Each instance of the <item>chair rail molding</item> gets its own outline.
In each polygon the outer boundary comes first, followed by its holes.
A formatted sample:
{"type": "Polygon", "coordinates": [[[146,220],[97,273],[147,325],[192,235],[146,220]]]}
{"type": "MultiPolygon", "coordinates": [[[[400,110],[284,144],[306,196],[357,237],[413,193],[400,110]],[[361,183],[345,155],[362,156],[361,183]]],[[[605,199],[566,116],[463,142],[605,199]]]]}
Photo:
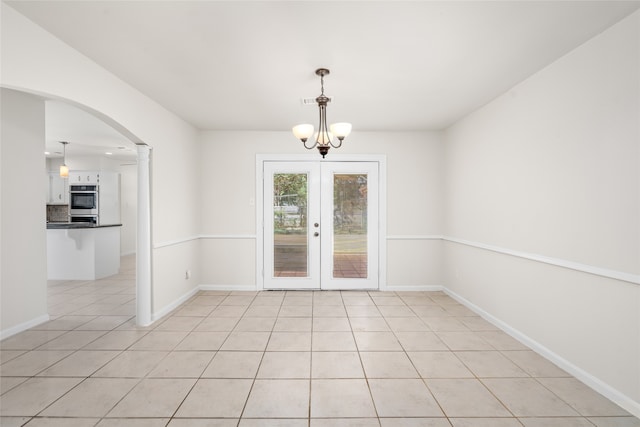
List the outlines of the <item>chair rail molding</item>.
{"type": "Polygon", "coordinates": [[[462,239],[448,236],[444,236],[441,238],[445,241],[485,250],[520,258],[552,265],[599,276],[640,285],[640,275],[580,263],[568,260],[515,250],[462,239]]]}

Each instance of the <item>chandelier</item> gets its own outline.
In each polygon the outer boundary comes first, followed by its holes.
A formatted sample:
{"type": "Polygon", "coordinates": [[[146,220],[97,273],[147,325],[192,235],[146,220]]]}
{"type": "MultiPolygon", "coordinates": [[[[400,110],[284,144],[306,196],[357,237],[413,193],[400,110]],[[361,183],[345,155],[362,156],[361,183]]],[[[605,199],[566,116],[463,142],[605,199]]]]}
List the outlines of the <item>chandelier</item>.
{"type": "Polygon", "coordinates": [[[324,77],[330,73],[329,69],[319,68],[315,72],[321,79],[321,94],[315,100],[319,108],[319,130],[314,135],[314,128],[312,124],[300,124],[292,128],[294,136],[302,141],[305,148],[310,149],[317,147],[323,159],[328,152],[330,147],[337,148],[341,146],[344,139],[351,131],[352,125],[349,123],[335,123],[327,127],[326,116],[326,109],[329,99],[324,93],[324,77]],[[312,145],[308,146],[306,141],[313,135],[315,141],[312,145]],[[334,143],[334,137],[338,139],[337,143],[334,143]]]}

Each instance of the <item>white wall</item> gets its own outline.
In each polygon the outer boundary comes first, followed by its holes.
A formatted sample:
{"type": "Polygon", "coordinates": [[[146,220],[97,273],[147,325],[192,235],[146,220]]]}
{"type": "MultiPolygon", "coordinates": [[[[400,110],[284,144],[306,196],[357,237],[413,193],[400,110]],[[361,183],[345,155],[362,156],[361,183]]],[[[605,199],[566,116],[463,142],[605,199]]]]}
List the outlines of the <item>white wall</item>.
{"type": "Polygon", "coordinates": [[[640,265],[640,11],[632,15],[544,69],[446,131],[445,166],[445,235],[502,250],[550,257],[561,264],[575,263],[617,277],[626,277],[634,283],[563,268],[453,242],[445,243],[446,287],[528,339],[561,362],[566,362],[576,375],[640,415],[640,287],[638,283],[640,265]]]}
{"type": "Polygon", "coordinates": [[[0,271],[0,339],[26,328],[48,320],[47,308],[46,225],[45,197],[39,197],[42,193],[30,189],[40,189],[45,168],[44,148],[45,144],[44,115],[44,100],[12,90],[2,89],[0,93],[1,126],[0,151],[1,220],[0,235],[1,264],[0,271]],[[32,197],[25,197],[26,190],[32,197]]]}
{"type": "MultiPolygon", "coordinates": [[[[182,240],[197,233],[199,221],[199,194],[198,145],[197,130],[155,102],[22,16],[6,4],[2,2],[1,49],[2,74],[0,84],[5,87],[42,94],[49,98],[66,100],[81,108],[96,114],[134,142],[143,142],[152,147],[152,240],[156,243],[182,240]]],[[[154,262],[157,255],[165,250],[165,246],[154,248],[152,261],[153,267],[152,311],[159,312],[184,295],[184,263],[154,262]]],[[[192,250],[188,243],[177,243],[172,249],[181,259],[192,250]]],[[[196,287],[199,270],[196,265],[191,267],[193,274],[189,290],[196,287]]]]}
{"type": "MultiPolygon", "coordinates": [[[[371,133],[354,131],[339,150],[331,150],[327,158],[334,154],[385,154],[387,161],[387,234],[394,237],[388,242],[387,283],[388,287],[407,286],[412,287],[442,285],[441,262],[441,242],[427,237],[442,234],[442,173],[441,162],[442,152],[441,135],[435,132],[371,133]]],[[[255,236],[256,208],[249,202],[256,197],[255,166],[256,154],[310,154],[290,132],[210,132],[202,132],[201,162],[203,203],[201,233],[206,236],[215,237],[232,235],[243,239],[213,238],[202,239],[202,283],[213,285],[233,285],[255,288],[256,245],[255,238],[245,238],[255,236]]],[[[315,149],[311,154],[320,157],[315,149]]]]}

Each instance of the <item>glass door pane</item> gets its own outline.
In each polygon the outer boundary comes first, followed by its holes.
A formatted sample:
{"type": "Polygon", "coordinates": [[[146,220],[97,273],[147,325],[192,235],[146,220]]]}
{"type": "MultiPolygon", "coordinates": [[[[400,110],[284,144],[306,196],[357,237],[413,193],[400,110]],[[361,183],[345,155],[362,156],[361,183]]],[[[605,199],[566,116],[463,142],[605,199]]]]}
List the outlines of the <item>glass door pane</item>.
{"type": "Polygon", "coordinates": [[[264,268],[262,272],[264,289],[378,289],[378,265],[379,243],[378,226],[378,162],[278,162],[264,161],[263,166],[263,237],[264,268]]]}
{"type": "Polygon", "coordinates": [[[367,278],[368,271],[367,230],[367,193],[368,189],[367,184],[368,178],[366,174],[334,174],[333,195],[334,202],[333,223],[333,278],[367,278]]]}
{"type": "Polygon", "coordinates": [[[307,174],[279,173],[273,175],[273,224],[274,236],[273,240],[274,262],[274,277],[308,277],[308,254],[307,227],[307,186],[308,178],[307,174]]]}
{"type": "Polygon", "coordinates": [[[378,289],[378,225],[378,162],[321,162],[322,231],[321,256],[321,289],[378,289]]]}
{"type": "Polygon", "coordinates": [[[320,289],[320,242],[318,227],[313,227],[320,222],[320,167],[318,163],[302,162],[264,162],[263,188],[264,200],[263,213],[264,243],[264,265],[263,276],[265,289],[320,289]]]}

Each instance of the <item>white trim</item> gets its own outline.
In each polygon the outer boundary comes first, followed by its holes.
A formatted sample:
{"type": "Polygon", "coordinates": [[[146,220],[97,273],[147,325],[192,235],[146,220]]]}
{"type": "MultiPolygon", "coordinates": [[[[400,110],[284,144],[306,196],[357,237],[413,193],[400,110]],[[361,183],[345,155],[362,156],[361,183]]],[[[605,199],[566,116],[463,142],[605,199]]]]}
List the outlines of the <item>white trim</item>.
{"type": "Polygon", "coordinates": [[[236,285],[214,284],[199,284],[199,290],[206,291],[248,291],[255,292],[257,288],[253,285],[236,285]]]}
{"type": "Polygon", "coordinates": [[[256,211],[256,285],[255,289],[259,291],[264,290],[264,248],[263,223],[263,207],[264,199],[263,195],[264,177],[263,165],[265,161],[284,161],[299,162],[303,161],[324,162],[377,162],[379,169],[379,201],[378,268],[378,289],[382,291],[387,290],[387,269],[386,264],[387,250],[386,246],[387,238],[386,216],[387,186],[387,156],[379,154],[333,154],[327,159],[320,159],[316,152],[302,155],[296,154],[256,154],[256,167],[255,171],[256,187],[255,205],[256,211]]]}
{"type": "Polygon", "coordinates": [[[420,285],[416,286],[406,285],[387,285],[386,291],[392,292],[421,291],[435,292],[436,291],[443,291],[445,288],[441,285],[420,285]]]}
{"type": "Polygon", "coordinates": [[[457,238],[443,235],[389,235],[386,240],[441,240],[486,250],[494,252],[552,265],[599,276],[636,284],[640,284],[640,275],[609,269],[578,263],[573,261],[520,251],[457,238]]]}
{"type": "Polygon", "coordinates": [[[255,274],[255,288],[258,292],[264,289],[264,232],[263,228],[264,204],[263,190],[264,184],[264,162],[270,156],[256,154],[255,175],[256,184],[255,195],[255,218],[256,242],[255,251],[256,257],[255,261],[256,265],[255,274]]]}
{"type": "Polygon", "coordinates": [[[640,402],[636,402],[631,398],[575,365],[526,335],[485,311],[448,288],[444,288],[445,293],[468,308],[512,337],[543,356],[591,388],[623,408],[637,417],[640,417],[640,402]]]}
{"type": "Polygon", "coordinates": [[[153,313],[151,322],[148,324],[152,324],[161,319],[186,302],[200,291],[206,291],[210,290],[217,291],[255,291],[255,286],[251,285],[223,285],[201,284],[181,296],[158,311],[153,313]]]}
{"type": "Polygon", "coordinates": [[[196,235],[197,236],[193,236],[174,240],[159,243],[154,245],[154,249],[158,249],[172,246],[196,240],[197,240],[201,237],[196,235]]]}
{"type": "Polygon", "coordinates": [[[198,239],[221,239],[225,240],[244,239],[255,239],[257,238],[256,234],[232,234],[228,235],[202,235],[198,236],[198,239]]]}
{"type": "Polygon", "coordinates": [[[443,240],[468,246],[517,257],[543,263],[604,277],[636,284],[640,284],[640,275],[636,275],[629,273],[583,264],[567,260],[514,250],[456,238],[453,237],[443,236],[443,240]]]}
{"type": "Polygon", "coordinates": [[[198,292],[200,291],[200,287],[196,286],[195,288],[180,297],[164,307],[157,312],[154,312],[152,318],[152,323],[155,322],[168,314],[177,308],[192,297],[198,292]]]}
{"type": "Polygon", "coordinates": [[[46,322],[50,320],[50,316],[47,314],[45,314],[32,319],[26,322],[16,325],[5,330],[0,331],[0,340],[3,340],[17,334],[41,324],[46,322]]]}
{"type": "Polygon", "coordinates": [[[323,159],[315,152],[311,154],[256,154],[256,159],[257,163],[261,163],[265,161],[302,162],[306,161],[319,162],[375,162],[386,161],[386,155],[372,154],[336,154],[332,153],[328,158],[323,159]]]}
{"type": "Polygon", "coordinates": [[[230,234],[226,235],[199,235],[168,241],[162,242],[154,245],[154,249],[159,249],[193,241],[198,240],[225,240],[248,239],[255,239],[258,237],[254,234],[230,234]]]}
{"type": "MultiPolygon", "coordinates": [[[[385,253],[380,253],[380,260],[386,259],[386,245],[382,242],[394,240],[441,240],[477,248],[565,268],[591,274],[635,284],[640,284],[640,275],[583,264],[563,259],[509,249],[442,235],[389,235],[385,237],[386,227],[386,221],[380,221],[380,251],[385,253]]],[[[262,248],[262,234],[252,234],[206,235],[201,235],[159,243],[153,247],[157,249],[200,239],[236,240],[237,239],[256,240],[256,248],[262,248]]],[[[380,290],[385,290],[386,284],[386,264],[380,263],[380,290]]],[[[386,186],[384,192],[382,186],[387,183],[382,178],[384,173],[381,166],[380,173],[380,205],[385,206],[382,200],[383,192],[386,196],[386,186]]],[[[262,280],[261,270],[259,268],[256,272],[256,283],[260,284],[262,280]]],[[[262,202],[262,191],[256,193],[256,205],[262,202]]],[[[260,230],[262,226],[261,219],[257,214],[256,229],[260,230]]],[[[257,287],[257,291],[264,288],[257,287]]]]}
{"type": "Polygon", "coordinates": [[[444,236],[440,235],[388,235],[386,240],[442,240],[444,236]]]}
{"type": "Polygon", "coordinates": [[[378,169],[378,220],[378,289],[381,291],[388,291],[387,280],[387,171],[386,156],[378,156],[378,169]]]}

